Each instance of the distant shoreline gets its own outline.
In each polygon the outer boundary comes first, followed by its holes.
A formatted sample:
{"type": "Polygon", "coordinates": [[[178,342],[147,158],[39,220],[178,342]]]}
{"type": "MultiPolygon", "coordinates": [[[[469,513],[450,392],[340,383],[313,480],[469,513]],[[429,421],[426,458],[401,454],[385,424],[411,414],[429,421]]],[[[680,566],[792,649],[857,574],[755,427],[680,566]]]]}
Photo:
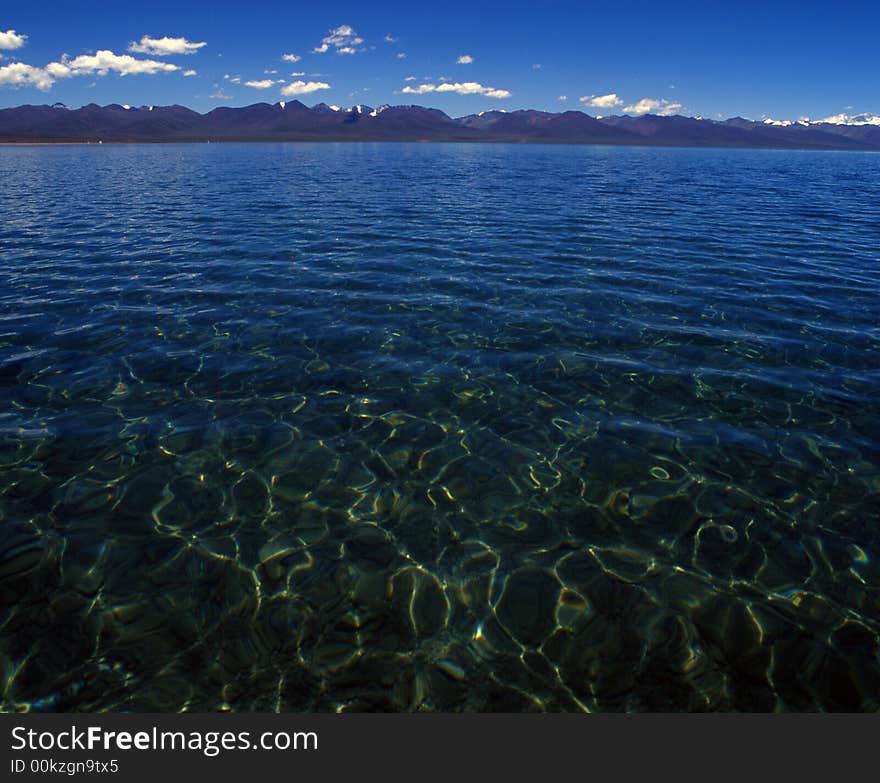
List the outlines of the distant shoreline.
{"type": "Polygon", "coordinates": [[[166,145],[259,144],[449,144],[565,146],[586,147],[590,146],[643,149],[682,149],[778,151],[880,153],[880,149],[843,147],[807,147],[760,145],[653,143],[622,141],[588,141],[533,139],[360,139],[321,138],[279,139],[242,139],[229,138],[205,141],[169,139],[113,140],[96,142],[82,141],[0,141],[0,147],[88,146],[93,147],[113,146],[166,145]]]}

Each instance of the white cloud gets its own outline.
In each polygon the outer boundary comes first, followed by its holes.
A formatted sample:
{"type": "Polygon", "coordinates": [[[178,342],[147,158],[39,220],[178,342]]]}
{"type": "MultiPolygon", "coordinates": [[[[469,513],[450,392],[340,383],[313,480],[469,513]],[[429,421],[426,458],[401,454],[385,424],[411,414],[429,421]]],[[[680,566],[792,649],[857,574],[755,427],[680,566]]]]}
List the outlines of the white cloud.
{"type": "Polygon", "coordinates": [[[458,57],[457,64],[470,64],[474,62],[473,56],[466,54],[458,57]]]}
{"type": "Polygon", "coordinates": [[[414,81],[418,78],[414,76],[408,76],[403,80],[407,82],[414,81]]]}
{"type": "Polygon", "coordinates": [[[453,92],[462,95],[476,94],[499,99],[511,97],[510,91],[486,86],[476,82],[454,83],[450,82],[438,85],[425,83],[416,87],[406,86],[402,89],[402,93],[415,94],[442,93],[453,92]]]}
{"type": "Polygon", "coordinates": [[[643,98],[636,103],[625,107],[623,111],[630,114],[644,114],[649,113],[656,114],[660,116],[668,116],[676,114],[679,110],[683,108],[681,104],[662,99],[643,98]]]}
{"type": "Polygon", "coordinates": [[[386,34],[384,38],[385,42],[390,43],[396,43],[399,39],[395,37],[390,34],[386,34]]]}
{"type": "Polygon", "coordinates": [[[61,62],[52,62],[46,65],[43,70],[53,78],[63,78],[71,76],[72,74],[71,70],[67,63],[67,59],[63,58],[61,62]]]}
{"type": "Polygon", "coordinates": [[[222,89],[218,89],[213,93],[209,95],[210,98],[224,100],[228,100],[232,98],[232,96],[224,93],[222,89]]]}
{"type": "Polygon", "coordinates": [[[363,39],[359,37],[352,27],[348,25],[341,25],[336,28],[331,30],[329,35],[323,38],[321,45],[314,48],[313,53],[327,53],[332,47],[338,54],[354,54],[359,50],[355,48],[363,43],[363,39]]]}
{"type": "Polygon", "coordinates": [[[543,67],[543,65],[539,63],[536,63],[531,66],[533,70],[541,70],[543,67]]]}
{"type": "Polygon", "coordinates": [[[407,56],[405,52],[401,52],[396,55],[397,59],[406,59],[407,56]]]}
{"type": "Polygon", "coordinates": [[[109,50],[100,50],[92,55],[81,55],[71,59],[64,56],[60,63],[50,63],[46,69],[51,71],[52,67],[58,66],[57,71],[53,75],[60,76],[75,75],[96,73],[103,76],[113,71],[121,75],[142,74],[153,74],[161,72],[170,72],[180,70],[179,66],[169,63],[146,59],[138,59],[128,55],[118,55],[109,50]],[[66,68],[70,73],[65,72],[66,68]]]}
{"type": "Polygon", "coordinates": [[[207,45],[206,42],[191,42],[183,37],[174,38],[166,36],[161,38],[152,38],[145,34],[138,42],[132,42],[127,49],[132,52],[157,56],[178,55],[188,55],[197,53],[200,49],[207,45]]]}
{"type": "Polygon", "coordinates": [[[229,81],[234,84],[241,84],[241,76],[235,76],[233,77],[228,74],[224,74],[223,79],[229,81]]]}
{"type": "Polygon", "coordinates": [[[269,75],[273,75],[278,73],[277,69],[266,69],[265,71],[264,69],[264,74],[269,75]]]}
{"type": "Polygon", "coordinates": [[[568,96],[566,95],[559,95],[557,99],[558,101],[563,102],[568,100],[568,96]]]}
{"type": "Polygon", "coordinates": [[[10,29],[4,32],[0,31],[0,49],[9,50],[15,50],[23,47],[27,40],[28,36],[23,34],[17,34],[14,29],[10,29]]]}
{"type": "Polygon", "coordinates": [[[605,109],[619,107],[625,102],[615,93],[609,93],[611,94],[599,95],[582,96],[579,100],[587,106],[595,108],[601,108],[605,109]]]}
{"type": "Polygon", "coordinates": [[[298,71],[296,72],[291,72],[290,76],[297,77],[301,77],[307,74],[305,73],[307,72],[298,71]]]}
{"type": "Polygon", "coordinates": [[[292,96],[311,93],[316,91],[328,89],[331,87],[328,83],[312,81],[307,82],[299,80],[292,82],[281,89],[281,94],[285,96],[292,96]]]}
{"type": "Polygon", "coordinates": [[[100,50],[92,55],[81,55],[74,58],[64,55],[60,61],[51,62],[41,68],[22,63],[12,63],[0,69],[0,85],[17,86],[34,86],[41,90],[48,90],[57,79],[89,74],[106,75],[113,71],[122,76],[134,74],[150,74],[179,71],[179,66],[169,63],[146,59],[138,59],[128,55],[118,55],[109,50],[100,50]]]}
{"type": "Polygon", "coordinates": [[[189,70],[184,71],[183,76],[188,77],[196,76],[198,71],[191,69],[189,70]]]}
{"type": "Polygon", "coordinates": [[[8,65],[0,67],[0,86],[20,87],[25,86],[32,86],[44,91],[49,89],[54,83],[54,78],[44,69],[18,62],[14,62],[8,65]]]}
{"type": "Polygon", "coordinates": [[[301,60],[301,56],[296,54],[290,53],[286,53],[282,55],[282,60],[288,62],[298,62],[301,60]]]}
{"type": "Polygon", "coordinates": [[[256,89],[267,89],[273,86],[276,83],[270,79],[266,79],[264,80],[257,80],[249,81],[245,82],[245,85],[256,89]]]}

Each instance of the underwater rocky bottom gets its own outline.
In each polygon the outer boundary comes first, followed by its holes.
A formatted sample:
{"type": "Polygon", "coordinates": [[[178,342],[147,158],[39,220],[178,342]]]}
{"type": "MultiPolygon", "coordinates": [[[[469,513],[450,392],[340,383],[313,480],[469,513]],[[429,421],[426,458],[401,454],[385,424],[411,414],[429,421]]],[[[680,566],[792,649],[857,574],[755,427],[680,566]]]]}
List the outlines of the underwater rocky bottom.
{"type": "MultiPolygon", "coordinates": [[[[870,488],[851,472],[833,473],[831,460],[792,436],[773,443],[721,444],[708,433],[688,438],[618,422],[574,411],[547,390],[493,379],[419,378],[406,392],[355,379],[321,364],[302,374],[323,381],[297,395],[263,393],[260,405],[236,399],[177,401],[171,420],[152,426],[134,411],[152,408],[142,366],[131,368],[142,383],[107,381],[103,396],[78,400],[74,438],[56,427],[5,436],[4,536],[0,562],[4,710],[485,710],[874,710],[879,692],[877,565],[854,540],[876,540],[870,488]]],[[[547,385],[604,386],[591,363],[549,372],[547,385]]],[[[18,391],[55,398],[51,382],[23,386],[18,391]]],[[[631,384],[631,395],[656,393],[656,381],[631,384]]]]}

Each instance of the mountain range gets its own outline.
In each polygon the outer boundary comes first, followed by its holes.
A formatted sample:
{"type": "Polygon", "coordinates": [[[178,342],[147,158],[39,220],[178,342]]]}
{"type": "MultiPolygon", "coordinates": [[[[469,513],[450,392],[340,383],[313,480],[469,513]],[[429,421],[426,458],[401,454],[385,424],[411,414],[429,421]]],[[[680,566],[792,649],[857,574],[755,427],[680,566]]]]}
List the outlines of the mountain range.
{"type": "Polygon", "coordinates": [[[131,107],[115,104],[101,107],[93,103],[74,110],[61,104],[20,106],[0,110],[0,142],[208,142],[231,141],[435,141],[567,143],[588,144],[845,150],[880,150],[880,125],[873,122],[784,122],[773,120],[753,121],[737,117],[721,121],[690,117],[650,115],[593,117],[577,110],[558,113],[531,110],[493,111],[453,118],[439,110],[417,106],[382,106],[375,109],[364,105],[342,108],[321,103],[310,108],[297,100],[272,104],[260,103],[238,108],[221,107],[202,114],[180,105],[131,107]]]}

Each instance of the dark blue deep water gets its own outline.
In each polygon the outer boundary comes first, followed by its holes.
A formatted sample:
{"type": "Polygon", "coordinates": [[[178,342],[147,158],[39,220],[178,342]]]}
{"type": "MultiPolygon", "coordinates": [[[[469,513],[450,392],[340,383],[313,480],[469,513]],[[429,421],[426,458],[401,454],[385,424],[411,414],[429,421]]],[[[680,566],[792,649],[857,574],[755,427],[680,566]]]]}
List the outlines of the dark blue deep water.
{"type": "Polygon", "coordinates": [[[225,145],[0,147],[0,697],[2,710],[441,710],[758,710],[878,710],[880,698],[880,156],[873,154],[502,145],[225,145]]]}

